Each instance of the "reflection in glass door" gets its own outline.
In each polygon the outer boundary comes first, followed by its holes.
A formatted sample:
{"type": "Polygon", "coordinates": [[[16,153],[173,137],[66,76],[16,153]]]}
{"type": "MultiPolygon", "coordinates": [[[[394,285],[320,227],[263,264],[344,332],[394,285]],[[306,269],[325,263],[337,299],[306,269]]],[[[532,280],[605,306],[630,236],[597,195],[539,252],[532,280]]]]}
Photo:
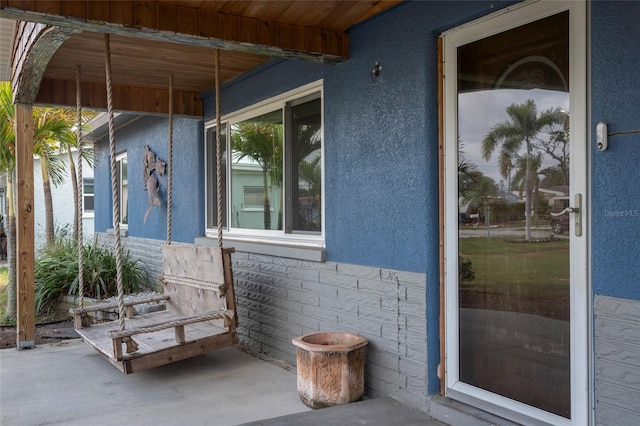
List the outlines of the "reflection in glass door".
{"type": "Polygon", "coordinates": [[[486,37],[467,38],[446,51],[455,55],[455,67],[447,69],[456,76],[455,85],[449,86],[449,99],[453,98],[456,108],[446,112],[454,117],[455,140],[447,136],[448,152],[457,158],[457,165],[448,159],[447,168],[457,167],[457,176],[449,170],[445,187],[457,189],[455,198],[448,189],[447,211],[456,210],[456,215],[447,214],[447,221],[457,217],[457,225],[447,224],[447,242],[458,250],[448,252],[447,269],[456,267],[455,282],[448,281],[449,308],[456,306],[447,318],[458,327],[447,338],[455,337],[455,360],[448,366],[449,388],[480,395],[492,404],[512,407],[530,407],[527,416],[537,412],[560,423],[572,417],[572,290],[571,265],[573,241],[568,210],[573,189],[570,126],[572,111],[570,60],[570,13],[566,9],[486,37]]]}
{"type": "Polygon", "coordinates": [[[460,379],[467,383],[565,417],[570,417],[569,241],[565,232],[554,234],[551,227],[552,212],[560,212],[569,198],[569,160],[568,25],[568,12],[559,14],[458,48],[459,176],[459,263],[460,379]],[[529,40],[526,47],[521,45],[523,38],[529,40]]]}

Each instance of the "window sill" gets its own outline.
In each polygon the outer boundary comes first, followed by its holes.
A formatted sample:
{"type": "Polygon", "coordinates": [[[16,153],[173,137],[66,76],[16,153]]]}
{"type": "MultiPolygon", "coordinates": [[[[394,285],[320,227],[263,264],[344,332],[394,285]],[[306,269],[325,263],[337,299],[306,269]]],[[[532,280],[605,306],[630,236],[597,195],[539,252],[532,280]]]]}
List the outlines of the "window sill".
{"type": "MultiPolygon", "coordinates": [[[[128,237],[128,228],[125,228],[121,227],[120,230],[120,236],[123,237],[128,237]]],[[[113,228],[108,228],[106,231],[107,235],[115,235],[115,229],[113,228]]]]}
{"type": "MultiPolygon", "coordinates": [[[[312,245],[291,241],[261,241],[253,239],[228,237],[223,238],[224,246],[234,247],[237,251],[303,260],[322,262],[326,262],[326,249],[318,245],[312,245]]],[[[217,239],[210,237],[198,237],[193,241],[197,245],[213,246],[217,245],[217,239]]]]}

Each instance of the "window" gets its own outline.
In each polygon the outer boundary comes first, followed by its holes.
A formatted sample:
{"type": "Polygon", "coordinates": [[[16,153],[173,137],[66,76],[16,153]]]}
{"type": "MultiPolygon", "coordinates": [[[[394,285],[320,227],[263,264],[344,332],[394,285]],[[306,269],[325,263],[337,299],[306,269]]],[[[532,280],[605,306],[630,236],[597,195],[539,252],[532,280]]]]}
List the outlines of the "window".
{"type": "Polygon", "coordinates": [[[94,211],[94,178],[83,178],[83,214],[92,214],[94,211]]]}
{"type": "MultiPolygon", "coordinates": [[[[259,104],[222,118],[221,141],[224,150],[222,162],[223,224],[227,237],[237,235],[297,240],[320,241],[322,237],[323,209],[322,101],[320,83],[305,88],[259,104]]],[[[206,155],[207,227],[208,235],[214,235],[217,226],[216,192],[217,188],[215,122],[206,131],[206,155]]]]}
{"type": "Polygon", "coordinates": [[[264,210],[264,194],[265,192],[263,187],[244,186],[243,191],[243,210],[248,210],[253,209],[264,210]]]}
{"type": "Polygon", "coordinates": [[[127,160],[127,154],[123,153],[116,157],[116,165],[118,182],[117,187],[119,192],[120,210],[120,224],[126,226],[128,223],[128,183],[127,160]]]}

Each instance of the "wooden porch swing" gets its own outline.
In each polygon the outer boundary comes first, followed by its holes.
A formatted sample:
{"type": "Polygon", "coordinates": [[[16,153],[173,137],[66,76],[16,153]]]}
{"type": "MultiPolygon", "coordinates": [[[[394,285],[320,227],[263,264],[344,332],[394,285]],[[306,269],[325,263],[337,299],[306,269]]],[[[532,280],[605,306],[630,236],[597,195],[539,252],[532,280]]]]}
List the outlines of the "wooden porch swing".
{"type": "MultiPolygon", "coordinates": [[[[231,259],[232,248],[222,248],[222,211],[220,117],[220,101],[219,50],[215,49],[216,114],[217,118],[216,135],[218,182],[217,194],[218,224],[218,247],[171,245],[172,152],[173,148],[173,75],[169,80],[169,118],[167,208],[167,243],[162,246],[164,295],[129,299],[125,301],[122,279],[119,196],[116,175],[114,130],[109,35],[105,34],[105,65],[107,85],[107,102],[110,148],[118,296],[117,303],[102,303],[83,307],[83,252],[79,249],[79,307],[69,310],[74,319],[74,327],[87,344],[92,346],[121,371],[127,374],[160,366],[235,344],[237,340],[236,334],[237,318],[231,259]],[[167,310],[134,316],[134,305],[165,301],[167,310]],[[90,313],[109,311],[118,308],[119,320],[92,324],[90,313]]],[[[80,66],[76,76],[78,120],[78,138],[81,138],[80,66]]],[[[82,180],[82,169],[79,163],[78,180],[82,180]]],[[[81,245],[83,236],[80,228],[78,238],[81,245]]],[[[81,213],[81,201],[77,207],[81,213]]]]}

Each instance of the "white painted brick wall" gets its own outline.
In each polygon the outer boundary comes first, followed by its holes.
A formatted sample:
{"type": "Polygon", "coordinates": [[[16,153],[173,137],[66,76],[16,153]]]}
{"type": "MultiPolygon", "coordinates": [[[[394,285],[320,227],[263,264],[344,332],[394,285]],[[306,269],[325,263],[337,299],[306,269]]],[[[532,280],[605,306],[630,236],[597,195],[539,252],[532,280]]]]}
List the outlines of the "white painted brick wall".
{"type": "Polygon", "coordinates": [[[595,321],[595,332],[596,424],[603,426],[637,426],[640,422],[640,301],[602,296],[596,296],[594,305],[595,321]]]}
{"type": "MultiPolygon", "coordinates": [[[[390,396],[424,409],[427,400],[426,355],[426,275],[422,274],[331,262],[321,263],[236,252],[232,256],[239,320],[238,334],[241,342],[253,349],[294,365],[296,361],[296,350],[290,341],[295,337],[312,332],[327,331],[344,331],[357,333],[368,338],[365,372],[366,394],[371,397],[390,396]]],[[[162,270],[160,251],[161,241],[128,237],[122,238],[123,246],[135,256],[142,258],[149,267],[151,277],[155,278],[162,270]]],[[[111,243],[113,236],[101,233],[97,241],[111,243]]]]}

